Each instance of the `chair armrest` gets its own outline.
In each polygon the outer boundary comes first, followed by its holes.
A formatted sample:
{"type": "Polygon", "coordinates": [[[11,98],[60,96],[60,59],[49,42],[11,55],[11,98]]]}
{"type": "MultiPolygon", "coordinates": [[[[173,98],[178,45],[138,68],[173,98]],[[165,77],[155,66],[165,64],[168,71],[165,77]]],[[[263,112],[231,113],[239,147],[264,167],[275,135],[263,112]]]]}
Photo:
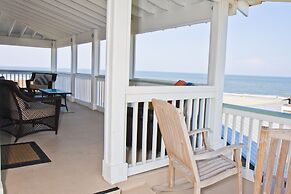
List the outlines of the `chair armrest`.
{"type": "Polygon", "coordinates": [[[189,137],[190,136],[197,135],[198,134],[207,132],[211,132],[212,131],[208,128],[202,128],[200,129],[195,130],[188,132],[189,137]]]}
{"type": "Polygon", "coordinates": [[[240,149],[245,145],[241,144],[233,144],[235,145],[230,145],[216,150],[205,153],[194,155],[193,158],[195,160],[203,160],[212,158],[216,157],[220,155],[224,155],[230,152],[234,151],[238,149],[240,149]]]}

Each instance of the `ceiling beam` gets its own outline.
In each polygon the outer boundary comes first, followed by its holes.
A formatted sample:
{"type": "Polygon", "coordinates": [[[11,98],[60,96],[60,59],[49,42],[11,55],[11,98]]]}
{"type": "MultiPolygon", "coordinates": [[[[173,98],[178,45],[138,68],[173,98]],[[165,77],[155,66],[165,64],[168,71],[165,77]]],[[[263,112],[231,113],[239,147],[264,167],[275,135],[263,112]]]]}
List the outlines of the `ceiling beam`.
{"type": "Polygon", "coordinates": [[[162,30],[179,27],[189,25],[193,25],[195,24],[209,22],[211,18],[212,14],[212,3],[208,1],[203,1],[202,3],[196,4],[190,4],[186,7],[175,10],[164,12],[158,13],[154,15],[147,17],[139,19],[133,19],[132,26],[132,30],[134,34],[136,34],[155,31],[162,30]],[[172,17],[174,13],[175,17],[172,17]],[[155,18],[159,18],[158,20],[155,18]]]}
{"type": "Polygon", "coordinates": [[[38,23],[43,25],[47,27],[44,28],[48,29],[53,30],[57,32],[61,32],[67,34],[73,33],[70,30],[66,29],[60,25],[57,25],[56,23],[45,20],[40,16],[39,17],[35,17],[35,15],[29,12],[27,12],[19,8],[15,7],[17,6],[11,7],[7,4],[2,5],[0,2],[0,5],[4,8],[5,8],[8,13],[10,12],[21,17],[26,20],[35,21],[35,23],[38,23]]]}
{"type": "Polygon", "coordinates": [[[11,36],[13,30],[16,24],[16,20],[14,20],[10,27],[8,32],[8,36],[11,36]]]}
{"type": "Polygon", "coordinates": [[[42,24],[39,24],[33,21],[29,21],[25,19],[20,15],[18,15],[18,12],[11,12],[9,9],[7,12],[3,12],[5,16],[10,18],[15,19],[19,22],[24,24],[30,26],[30,29],[32,29],[41,33],[47,36],[47,38],[51,39],[55,39],[64,37],[66,36],[62,33],[57,32],[53,31],[42,24]],[[13,16],[13,17],[11,16],[12,14],[13,16]]]}
{"type": "Polygon", "coordinates": [[[74,23],[73,22],[68,24],[63,18],[57,16],[51,12],[43,12],[42,8],[26,3],[19,1],[20,2],[15,2],[15,0],[1,0],[6,2],[3,6],[7,5],[6,6],[10,5],[10,9],[16,9],[19,11],[25,12],[30,14],[33,17],[42,18],[46,21],[50,22],[57,26],[61,28],[65,28],[64,27],[69,29],[69,31],[74,31],[74,33],[76,33],[84,31],[86,28],[81,27],[81,26],[74,23]]]}
{"type": "Polygon", "coordinates": [[[93,28],[100,28],[105,27],[105,23],[103,23],[99,21],[98,20],[88,16],[88,15],[78,11],[62,3],[52,0],[41,0],[43,1],[37,0],[29,0],[37,4],[41,4],[46,7],[49,8],[50,11],[55,12],[61,13],[70,17],[74,20],[84,22],[88,24],[93,28]]]}
{"type": "Polygon", "coordinates": [[[133,0],[132,3],[135,6],[139,8],[144,10],[145,11],[150,14],[155,14],[157,11],[156,7],[147,1],[145,0],[133,0]]]}
{"type": "Polygon", "coordinates": [[[43,40],[27,38],[11,37],[4,36],[0,36],[0,45],[10,45],[23,46],[38,47],[47,48],[51,48],[51,41],[47,40],[43,40]]]}
{"type": "Polygon", "coordinates": [[[85,7],[79,2],[80,3],[76,3],[70,0],[55,0],[62,4],[66,6],[74,9],[74,11],[88,16],[89,18],[90,16],[93,20],[97,20],[101,22],[99,23],[102,24],[102,27],[105,27],[106,19],[106,17],[102,15],[95,11],[98,11],[96,10],[92,11],[92,10],[85,7]]]}
{"type": "Polygon", "coordinates": [[[171,1],[177,5],[181,7],[185,7],[187,3],[187,1],[185,0],[169,0],[171,1]]]}
{"type": "Polygon", "coordinates": [[[36,30],[32,35],[32,38],[34,38],[38,33],[36,30]]]}
{"type": "Polygon", "coordinates": [[[25,26],[21,32],[20,34],[20,38],[21,36],[22,38],[25,33],[28,27],[26,24],[25,26]]]}
{"type": "Polygon", "coordinates": [[[81,5],[87,8],[88,9],[89,9],[96,12],[101,15],[105,17],[106,17],[106,7],[104,8],[97,5],[87,0],[71,0],[77,4],[81,5]]]}
{"type": "Polygon", "coordinates": [[[168,11],[170,7],[169,5],[169,1],[167,0],[147,0],[148,2],[161,9],[165,11],[168,11]]]}
{"type": "Polygon", "coordinates": [[[107,4],[106,0],[87,0],[92,3],[93,3],[98,6],[104,9],[107,9],[107,4]]]}

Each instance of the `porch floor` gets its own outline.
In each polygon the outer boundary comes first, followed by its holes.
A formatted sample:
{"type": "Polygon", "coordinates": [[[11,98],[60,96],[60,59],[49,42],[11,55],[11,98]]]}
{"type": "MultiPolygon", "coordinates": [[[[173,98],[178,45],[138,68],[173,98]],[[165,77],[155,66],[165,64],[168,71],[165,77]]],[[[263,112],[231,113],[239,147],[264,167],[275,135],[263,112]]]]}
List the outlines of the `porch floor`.
{"type": "MultiPolygon", "coordinates": [[[[70,103],[69,108],[72,113],[62,113],[60,120],[59,134],[55,136],[53,132],[44,132],[31,135],[20,139],[19,142],[35,141],[49,157],[52,162],[43,164],[23,167],[1,171],[2,175],[2,180],[6,194],[91,194],[114,187],[108,183],[104,181],[101,174],[103,154],[103,114],[96,111],[92,111],[80,105],[70,103]]],[[[128,181],[116,185],[121,188],[123,194],[128,194],[133,193],[146,194],[155,193],[150,191],[152,187],[167,183],[167,168],[160,169],[137,175],[128,178],[128,181]]],[[[229,194],[234,194],[236,186],[236,177],[231,177],[226,180],[202,190],[202,194],[214,194],[218,193],[229,194]]],[[[5,133],[1,132],[1,144],[11,143],[15,140],[5,133]]],[[[244,180],[244,193],[248,194],[252,192],[252,183],[244,180]]],[[[163,192],[174,194],[187,194],[193,193],[193,189],[188,189],[175,192],[163,192]]],[[[181,176],[177,172],[177,180],[181,176]]]]}
{"type": "MultiPolygon", "coordinates": [[[[151,194],[155,193],[170,194],[193,194],[193,189],[186,179],[185,180],[177,170],[176,173],[176,181],[180,183],[175,185],[176,191],[170,192],[152,192],[153,188],[161,187],[167,189],[167,179],[168,181],[167,172],[167,167],[141,174],[129,177],[127,181],[122,183],[117,184],[119,188],[123,191],[122,194],[133,194],[138,192],[140,194],[151,194]]],[[[237,192],[236,187],[237,189],[237,177],[233,176],[226,179],[208,187],[202,189],[202,194],[236,194],[237,192]]],[[[243,182],[243,194],[253,194],[253,183],[249,181],[244,179],[243,182]]]]}
{"type": "MultiPolygon", "coordinates": [[[[43,164],[23,167],[2,171],[2,180],[7,194],[91,194],[113,187],[104,181],[101,175],[103,152],[103,114],[96,111],[92,111],[79,105],[69,103],[69,109],[74,113],[61,113],[59,132],[57,136],[52,132],[43,132],[31,135],[20,139],[19,142],[35,141],[38,144],[51,160],[52,162],[43,164]]],[[[1,144],[13,142],[14,138],[1,131],[1,144]]]]}

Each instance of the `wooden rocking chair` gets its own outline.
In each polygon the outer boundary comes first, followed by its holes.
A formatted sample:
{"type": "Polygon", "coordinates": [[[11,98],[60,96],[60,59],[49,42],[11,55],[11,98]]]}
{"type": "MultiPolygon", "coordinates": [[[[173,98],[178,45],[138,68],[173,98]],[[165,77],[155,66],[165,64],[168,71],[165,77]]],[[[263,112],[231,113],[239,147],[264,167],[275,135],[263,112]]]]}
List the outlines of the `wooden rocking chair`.
{"type": "Polygon", "coordinates": [[[290,153],[291,129],[269,129],[266,127],[262,127],[261,132],[260,139],[259,148],[256,167],[255,180],[254,190],[253,194],[262,194],[260,193],[268,194],[272,193],[277,194],[291,194],[291,173],[290,156],[288,159],[288,154],[290,153]],[[277,152],[280,142],[281,144],[280,152],[277,152]],[[276,174],[274,176],[274,170],[276,170],[276,174]]]}
{"type": "Polygon", "coordinates": [[[242,194],[242,186],[241,165],[240,150],[243,145],[233,145],[222,148],[215,151],[209,148],[207,142],[207,137],[208,129],[199,129],[188,133],[183,114],[178,112],[178,110],[172,105],[165,101],[153,99],[152,101],[153,105],[161,132],[169,158],[169,188],[173,190],[175,178],[175,169],[179,169],[191,183],[194,187],[194,194],[201,194],[201,188],[206,187],[233,175],[238,175],[238,180],[237,193],[242,194]],[[202,136],[204,148],[193,151],[191,146],[190,137],[193,136],[197,136],[198,134],[202,136]],[[233,151],[234,155],[235,161],[232,160],[223,155],[233,151]]]}

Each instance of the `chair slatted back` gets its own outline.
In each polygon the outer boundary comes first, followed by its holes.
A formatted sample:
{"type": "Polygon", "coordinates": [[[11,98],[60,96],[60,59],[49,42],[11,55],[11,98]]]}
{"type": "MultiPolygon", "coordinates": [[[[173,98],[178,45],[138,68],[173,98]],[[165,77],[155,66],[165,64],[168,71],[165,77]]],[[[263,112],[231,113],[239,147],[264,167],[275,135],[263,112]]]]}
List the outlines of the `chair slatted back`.
{"type": "Polygon", "coordinates": [[[164,140],[165,146],[170,159],[178,160],[182,164],[184,165],[192,171],[193,171],[193,154],[188,133],[187,134],[187,129],[185,121],[174,106],[164,101],[153,99],[152,101],[157,118],[162,136],[164,140]]]}
{"type": "Polygon", "coordinates": [[[260,138],[259,148],[256,167],[255,179],[254,194],[260,194],[262,193],[267,194],[271,193],[280,194],[284,192],[286,194],[291,194],[291,170],[290,159],[289,155],[291,146],[290,147],[291,137],[291,130],[283,129],[269,129],[266,127],[262,127],[260,138]],[[263,179],[263,185],[261,184],[263,179]]]}

